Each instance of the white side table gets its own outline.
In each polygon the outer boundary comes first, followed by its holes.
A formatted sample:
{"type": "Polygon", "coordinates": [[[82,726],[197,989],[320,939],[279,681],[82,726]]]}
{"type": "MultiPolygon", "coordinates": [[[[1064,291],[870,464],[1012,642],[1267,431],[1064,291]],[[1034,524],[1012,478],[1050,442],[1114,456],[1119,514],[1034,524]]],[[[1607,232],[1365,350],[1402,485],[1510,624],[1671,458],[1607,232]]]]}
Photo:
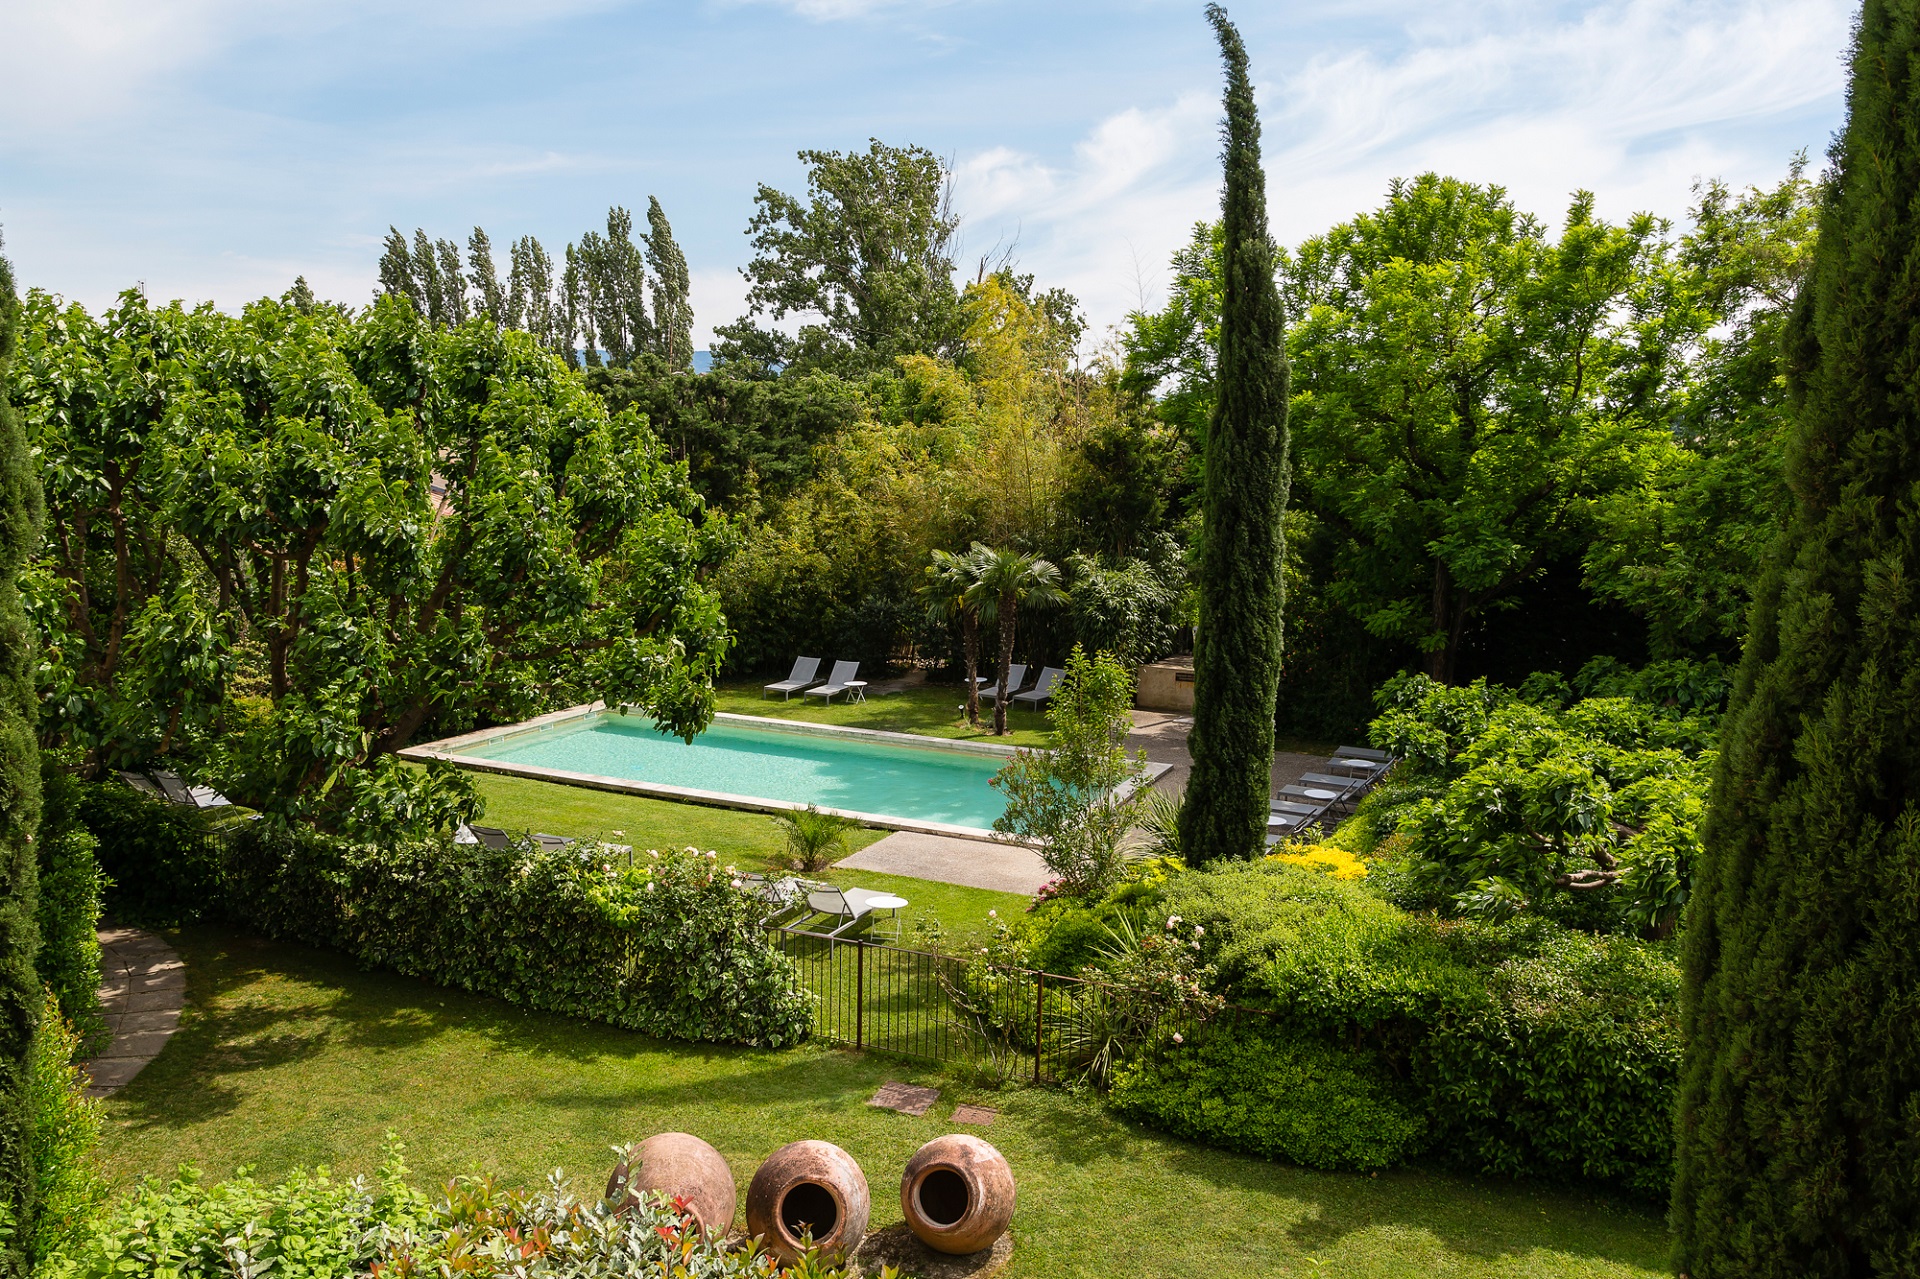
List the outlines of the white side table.
{"type": "Polygon", "coordinates": [[[889,928],[886,932],[870,927],[869,932],[897,941],[901,935],[899,911],[909,905],[908,900],[895,895],[881,895],[867,898],[867,902],[873,911],[889,911],[889,928]]]}
{"type": "Polygon", "coordinates": [[[847,691],[845,701],[849,703],[866,701],[864,692],[868,682],[861,680],[851,680],[846,682],[845,687],[847,691]]]}

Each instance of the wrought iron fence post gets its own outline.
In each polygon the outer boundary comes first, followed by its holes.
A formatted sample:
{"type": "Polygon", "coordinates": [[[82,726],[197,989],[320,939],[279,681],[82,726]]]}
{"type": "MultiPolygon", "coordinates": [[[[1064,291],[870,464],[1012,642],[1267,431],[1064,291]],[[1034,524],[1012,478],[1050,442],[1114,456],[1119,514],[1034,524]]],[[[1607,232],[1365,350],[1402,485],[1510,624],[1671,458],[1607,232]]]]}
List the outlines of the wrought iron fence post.
{"type": "Polygon", "coordinates": [[[1033,1082],[1037,1085],[1041,1082],[1042,1068],[1044,990],[1045,972],[1036,972],[1036,1001],[1034,1025],[1035,1039],[1033,1082]]]}
{"type": "Polygon", "coordinates": [[[867,944],[862,940],[856,940],[856,1048],[864,1047],[863,1034],[864,1006],[864,954],[867,944]]]}

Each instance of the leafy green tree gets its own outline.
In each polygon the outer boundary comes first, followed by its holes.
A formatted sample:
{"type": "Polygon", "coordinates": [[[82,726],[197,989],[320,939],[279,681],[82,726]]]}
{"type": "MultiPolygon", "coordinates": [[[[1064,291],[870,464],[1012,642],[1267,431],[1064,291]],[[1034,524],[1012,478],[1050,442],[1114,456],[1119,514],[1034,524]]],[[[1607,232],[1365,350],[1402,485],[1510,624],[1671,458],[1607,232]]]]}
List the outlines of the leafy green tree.
{"type": "Polygon", "coordinates": [[[748,283],[749,315],[720,330],[720,359],[861,373],[886,367],[905,354],[953,354],[966,325],[953,279],[952,241],[959,222],[948,206],[948,173],[939,158],[920,146],[890,147],[875,139],[866,152],[801,151],[798,158],[808,166],[808,191],[804,200],[761,184],[748,232],[756,256],[742,272],[748,283]],[[753,324],[761,315],[817,317],[793,337],[753,324]]]}
{"type": "MultiPolygon", "coordinates": [[[[981,611],[979,600],[969,595],[979,580],[985,547],[977,542],[968,553],[955,553],[936,548],[931,553],[931,561],[926,570],[928,581],[921,589],[921,595],[927,601],[930,620],[941,623],[958,620],[961,630],[966,686],[965,712],[969,724],[979,724],[978,669],[981,611]]],[[[1001,697],[1005,696],[1003,677],[1001,697]]]]}
{"type": "Polygon", "coordinates": [[[1761,561],[1787,512],[1784,441],[1788,420],[1783,339],[1793,296],[1810,260],[1814,242],[1816,190],[1801,156],[1778,185],[1736,194],[1720,181],[1704,183],[1686,233],[1666,273],[1671,282],[1666,303],[1687,369],[1676,381],[1667,437],[1650,436],[1641,448],[1639,479],[1597,503],[1598,534],[1583,557],[1587,583],[1597,594],[1623,602],[1647,619],[1650,651],[1657,659],[1716,649],[1731,654],[1741,637],[1761,561]]]}
{"type": "Polygon", "coordinates": [[[1685,937],[1683,1023],[1688,1048],[1678,1107],[1676,1176],[1671,1211],[1678,1269],[1697,1278],[1898,1275],[1920,1271],[1920,1038],[1914,1033],[1914,992],[1920,988],[1920,723],[1913,696],[1920,646],[1911,579],[1920,560],[1920,411],[1911,384],[1920,349],[1920,298],[1911,286],[1920,252],[1920,30],[1912,4],[1866,0],[1852,43],[1848,120],[1835,145],[1819,211],[1818,242],[1786,336],[1793,422],[1787,453],[1792,516],[1766,559],[1729,710],[1685,937]]]}
{"type": "Polygon", "coordinates": [[[1017,612],[1022,603],[1035,607],[1047,607],[1064,601],[1059,568],[1038,555],[976,544],[970,554],[975,579],[964,596],[978,612],[983,622],[998,627],[998,678],[993,730],[996,735],[1006,734],[1006,709],[1009,695],[1008,676],[1013,654],[1017,612]]]}
{"type": "Polygon", "coordinates": [[[1288,273],[1298,322],[1293,332],[1295,499],[1342,536],[1327,590],[1374,634],[1408,643],[1425,654],[1428,675],[1448,683],[1475,623],[1557,562],[1576,562],[1592,538],[1592,504],[1638,480],[1643,450],[1666,442],[1663,390],[1669,344],[1654,302],[1645,296],[1661,253],[1658,224],[1644,216],[1621,228],[1597,221],[1589,194],[1576,196],[1556,244],[1500,190],[1425,175],[1393,186],[1386,206],[1304,244],[1288,273]]]}
{"type": "Polygon", "coordinates": [[[1123,745],[1131,728],[1132,681],[1128,671],[1107,653],[1088,656],[1076,645],[1051,704],[1052,746],[1042,750],[1023,750],[993,778],[993,785],[1007,796],[1006,812],[995,821],[995,830],[1036,842],[1040,855],[1065,892],[1078,896],[1100,893],[1120,879],[1124,863],[1125,842],[1140,819],[1146,788],[1127,788],[1143,771],[1144,755],[1129,756],[1123,745]]]}
{"type": "Polygon", "coordinates": [[[1136,397],[1154,399],[1157,416],[1177,430],[1196,461],[1203,457],[1208,423],[1215,403],[1221,307],[1225,289],[1223,223],[1196,223],[1189,243],[1176,251],[1171,262],[1172,280],[1168,301],[1159,312],[1131,312],[1121,338],[1125,359],[1122,387],[1136,397]]]}
{"type": "Polygon", "coordinates": [[[440,821],[459,809],[428,802],[450,779],[398,768],[392,756],[430,725],[444,729],[597,695],[648,710],[670,731],[690,738],[712,714],[711,680],[728,645],[716,597],[697,580],[727,542],[702,527],[699,501],[639,417],[609,413],[578,376],[526,334],[482,320],[436,330],[408,304],[383,300],[362,318],[324,308],[310,315],[264,300],[237,317],[148,306],[132,294],[107,327],[34,294],[27,357],[13,387],[52,475],[60,549],[40,566],[52,650],[88,653],[74,618],[127,618],[120,668],[110,677],[67,676],[48,718],[95,750],[95,762],[135,762],[174,747],[236,799],[273,812],[344,822],[350,809],[418,810],[440,821]],[[118,540],[91,530],[103,438],[138,472],[159,567],[119,597],[74,611],[83,586],[116,577],[118,540]],[[168,350],[165,411],[151,430],[156,380],[102,378],[101,369],[138,368],[114,335],[149,332],[168,350]]]}
{"type": "MultiPolygon", "coordinates": [[[[34,721],[36,707],[31,668],[33,647],[17,584],[40,539],[42,498],[20,415],[6,395],[0,393],[0,1219],[14,1224],[15,1236],[0,1240],[0,1273],[23,1276],[29,1272],[20,1245],[34,1221],[36,1206],[31,1154],[34,1117],[29,1092],[43,993],[36,969],[37,857],[34,841],[40,817],[39,763],[34,721]]],[[[18,351],[20,310],[10,262],[0,256],[0,376],[5,376],[18,351]]]]}
{"type": "Polygon", "coordinates": [[[1282,524],[1288,497],[1288,372],[1284,312],[1274,277],[1275,255],[1267,224],[1265,178],[1260,159],[1260,128],[1242,41],[1222,8],[1211,4],[1206,12],[1217,33],[1226,69],[1226,141],[1223,228],[1225,258],[1216,401],[1208,433],[1196,627],[1194,725],[1190,738],[1194,766],[1181,816],[1183,845],[1195,863],[1256,856],[1263,848],[1270,787],[1274,714],[1282,645],[1284,535],[1282,524]]]}
{"type": "Polygon", "coordinates": [[[622,366],[637,354],[655,347],[653,325],[647,309],[645,257],[632,237],[632,213],[616,206],[608,210],[606,233],[589,231],[582,236],[577,252],[569,245],[568,260],[579,264],[586,363],[597,367],[604,351],[607,362],[622,366]]]}
{"type": "Polygon", "coordinates": [[[674,372],[691,369],[693,356],[692,333],[694,319],[690,295],[690,274],[684,254],[674,237],[670,224],[658,199],[650,196],[648,215],[649,230],[644,236],[653,294],[653,349],[674,372]]]}

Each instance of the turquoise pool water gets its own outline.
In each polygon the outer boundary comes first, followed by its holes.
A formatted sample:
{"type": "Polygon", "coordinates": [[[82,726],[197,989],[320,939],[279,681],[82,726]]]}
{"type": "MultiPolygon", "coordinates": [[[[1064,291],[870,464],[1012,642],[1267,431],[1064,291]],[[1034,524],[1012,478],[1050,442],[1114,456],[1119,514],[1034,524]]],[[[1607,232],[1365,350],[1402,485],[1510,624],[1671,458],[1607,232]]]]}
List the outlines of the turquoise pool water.
{"type": "Polygon", "coordinates": [[[697,789],[747,797],[803,803],[913,820],[987,829],[1004,812],[1004,797],[988,783],[1006,759],[953,750],[772,730],[720,720],[689,744],[657,732],[646,717],[602,713],[569,723],[457,749],[462,755],[615,778],[697,789]]]}

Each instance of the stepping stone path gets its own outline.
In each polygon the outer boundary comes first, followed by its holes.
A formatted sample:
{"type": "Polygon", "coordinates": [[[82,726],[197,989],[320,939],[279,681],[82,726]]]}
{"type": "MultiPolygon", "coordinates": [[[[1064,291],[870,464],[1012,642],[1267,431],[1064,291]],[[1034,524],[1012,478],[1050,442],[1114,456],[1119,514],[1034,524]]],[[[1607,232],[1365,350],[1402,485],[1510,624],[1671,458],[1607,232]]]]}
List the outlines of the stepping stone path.
{"type": "Polygon", "coordinates": [[[993,1109],[970,1104],[960,1104],[955,1107],[952,1117],[954,1122],[979,1126],[988,1126],[992,1124],[998,1113],[993,1109]]]}
{"type": "Polygon", "coordinates": [[[185,969],[177,953],[155,934],[132,928],[111,928],[97,933],[102,947],[101,1007],[111,1041],[101,1055],[81,1063],[91,1082],[86,1094],[94,1098],[108,1095],[132,1080],[161,1050],[177,1028],[185,998],[185,969]]]}
{"type": "Polygon", "coordinates": [[[938,1100],[940,1094],[938,1089],[910,1085],[895,1081],[884,1083],[867,1105],[892,1110],[902,1114],[917,1117],[924,1116],[929,1108],[938,1100]]]}

